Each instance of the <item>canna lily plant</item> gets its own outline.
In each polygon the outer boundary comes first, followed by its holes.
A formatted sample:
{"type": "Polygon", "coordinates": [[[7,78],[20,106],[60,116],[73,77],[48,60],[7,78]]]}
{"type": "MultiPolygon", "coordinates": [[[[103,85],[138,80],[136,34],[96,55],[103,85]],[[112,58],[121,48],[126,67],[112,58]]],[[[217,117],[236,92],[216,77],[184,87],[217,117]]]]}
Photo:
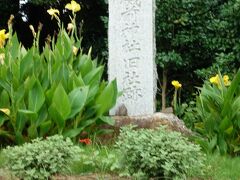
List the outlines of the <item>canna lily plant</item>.
{"type": "Polygon", "coordinates": [[[206,151],[211,152],[217,151],[222,154],[239,155],[240,153],[240,89],[240,69],[239,69],[234,79],[230,83],[229,77],[226,75],[222,77],[220,73],[214,77],[210,78],[210,84],[207,80],[204,85],[200,90],[200,94],[197,99],[197,111],[199,115],[199,122],[194,125],[198,131],[205,139],[198,139],[198,141],[206,151]]]}
{"type": "MultiPolygon", "coordinates": [[[[72,2],[72,6],[66,6],[67,9],[71,9],[74,14],[70,22],[73,27],[67,33],[63,26],[59,26],[59,32],[57,37],[51,38],[51,41],[47,41],[42,53],[40,53],[38,45],[39,37],[41,31],[35,32],[34,28],[31,26],[32,33],[35,33],[33,46],[27,50],[19,42],[16,34],[12,35],[12,27],[10,23],[9,28],[9,34],[5,34],[6,31],[1,31],[0,40],[1,44],[0,51],[1,57],[4,57],[0,64],[0,136],[1,142],[10,142],[20,144],[34,138],[47,136],[55,134],[60,134],[77,140],[80,134],[84,131],[91,133],[95,133],[97,127],[103,123],[113,125],[114,121],[107,116],[109,109],[115,105],[118,93],[117,88],[116,81],[106,82],[102,78],[104,67],[91,58],[91,48],[88,54],[83,53],[80,46],[80,39],[77,34],[77,29],[75,25],[75,12],[81,9],[72,2]],[[5,44],[6,39],[8,39],[7,43],[5,44]]],[[[58,20],[59,11],[52,9],[48,11],[53,20],[58,20]]]]}

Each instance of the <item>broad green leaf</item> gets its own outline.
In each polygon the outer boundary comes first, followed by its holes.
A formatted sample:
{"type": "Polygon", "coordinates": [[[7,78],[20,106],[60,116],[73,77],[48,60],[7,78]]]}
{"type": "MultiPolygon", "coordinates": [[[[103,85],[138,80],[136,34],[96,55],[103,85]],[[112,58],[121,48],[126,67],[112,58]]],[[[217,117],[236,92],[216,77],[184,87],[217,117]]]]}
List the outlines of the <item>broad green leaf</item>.
{"type": "Polygon", "coordinates": [[[63,47],[64,53],[65,54],[63,54],[66,61],[69,59],[72,53],[72,50],[73,46],[68,34],[67,33],[64,29],[62,33],[63,36],[64,48],[63,47]]]}
{"type": "Polygon", "coordinates": [[[18,87],[20,82],[20,72],[19,61],[16,61],[12,63],[11,71],[12,75],[12,82],[11,82],[14,88],[18,87]]]}
{"type": "Polygon", "coordinates": [[[79,135],[84,129],[84,127],[80,127],[81,128],[72,129],[68,130],[62,134],[64,135],[62,136],[66,137],[73,138],[79,135]]]}
{"type": "Polygon", "coordinates": [[[101,130],[96,130],[98,131],[94,134],[98,135],[101,135],[114,133],[114,130],[112,129],[99,129],[101,130]]]}
{"type": "Polygon", "coordinates": [[[16,134],[15,135],[16,143],[20,145],[21,143],[22,145],[25,141],[24,136],[23,138],[22,132],[18,131],[14,133],[16,134]]]}
{"type": "MultiPolygon", "coordinates": [[[[19,87],[18,88],[14,93],[14,97],[13,97],[15,102],[18,104],[20,104],[24,102],[24,95],[25,93],[24,84],[23,84],[19,87]]],[[[20,108],[19,106],[18,108],[20,108]]]]}
{"type": "Polygon", "coordinates": [[[40,136],[42,137],[46,135],[49,131],[51,127],[52,123],[49,119],[48,121],[41,123],[40,128],[40,136]]]}
{"type": "Polygon", "coordinates": [[[46,91],[46,98],[47,104],[51,104],[52,102],[52,98],[53,100],[54,93],[57,87],[57,86],[54,82],[51,87],[49,87],[51,88],[46,91]]]}
{"type": "Polygon", "coordinates": [[[21,133],[23,130],[27,121],[26,118],[25,118],[23,113],[19,113],[19,111],[17,114],[16,121],[14,129],[19,132],[21,133]]]}
{"type": "Polygon", "coordinates": [[[17,34],[15,33],[12,38],[11,41],[11,46],[10,51],[11,57],[14,61],[19,55],[20,47],[20,44],[18,40],[17,34]]]}
{"type": "Polygon", "coordinates": [[[83,81],[84,79],[85,84],[90,84],[99,83],[100,80],[102,76],[103,71],[103,67],[101,66],[97,68],[92,70],[93,71],[91,71],[85,76],[81,75],[83,76],[83,81]]]}
{"type": "Polygon", "coordinates": [[[33,111],[29,110],[20,109],[19,108],[18,113],[23,115],[25,119],[28,118],[30,118],[28,119],[33,121],[36,120],[37,116],[37,113],[33,111]]]}
{"type": "Polygon", "coordinates": [[[29,92],[28,99],[28,104],[29,102],[28,107],[29,105],[28,109],[32,111],[37,113],[40,109],[44,103],[45,99],[44,91],[43,90],[39,81],[40,80],[36,80],[36,81],[33,87],[29,92]]]}
{"type": "Polygon", "coordinates": [[[73,72],[70,77],[69,80],[68,85],[68,89],[72,89],[71,90],[76,88],[79,87],[84,86],[84,82],[82,81],[83,82],[80,81],[75,73],[76,72],[73,72]]]}
{"type": "Polygon", "coordinates": [[[89,88],[87,87],[79,87],[81,88],[77,88],[70,92],[70,94],[68,96],[70,101],[71,109],[71,113],[69,117],[70,118],[72,118],[83,109],[84,106],[87,99],[88,95],[89,88]]]}
{"type": "Polygon", "coordinates": [[[221,131],[222,132],[226,131],[228,128],[232,126],[232,124],[231,120],[227,117],[223,118],[219,126],[219,128],[221,131]]]}
{"type": "Polygon", "coordinates": [[[225,99],[224,107],[223,108],[222,115],[223,115],[227,114],[228,110],[228,108],[233,97],[235,92],[239,86],[240,82],[240,69],[239,69],[236,75],[235,76],[235,77],[231,83],[230,87],[228,89],[225,99]]]}
{"type": "Polygon", "coordinates": [[[27,92],[28,92],[32,89],[36,82],[36,79],[34,75],[32,76],[30,76],[26,77],[25,81],[24,82],[24,87],[26,91],[27,92]]]}
{"type": "Polygon", "coordinates": [[[217,135],[216,135],[210,140],[209,144],[209,148],[211,151],[216,147],[217,143],[217,135]]]}
{"type": "Polygon", "coordinates": [[[11,86],[7,81],[0,79],[0,86],[6,91],[10,94],[11,92],[11,86]]]}
{"type": "Polygon", "coordinates": [[[30,73],[32,71],[33,67],[33,49],[30,49],[27,53],[22,59],[20,62],[20,78],[23,79],[23,77],[30,73]]]}
{"type": "Polygon", "coordinates": [[[81,121],[79,127],[81,127],[85,128],[94,124],[95,124],[97,119],[95,118],[91,119],[89,119],[87,120],[81,121]]]}
{"type": "Polygon", "coordinates": [[[9,107],[10,105],[10,101],[9,96],[6,90],[2,90],[1,94],[0,95],[0,107],[9,107]]]}
{"type": "Polygon", "coordinates": [[[36,125],[37,127],[48,118],[48,113],[47,106],[48,105],[44,104],[38,113],[38,116],[36,121],[36,125]]]}
{"type": "Polygon", "coordinates": [[[98,116],[100,116],[107,112],[115,105],[117,97],[118,92],[117,91],[117,87],[116,80],[114,80],[105,87],[105,88],[101,93],[96,99],[96,105],[100,105],[99,109],[97,111],[98,116]]]}
{"type": "Polygon", "coordinates": [[[116,121],[112,118],[108,116],[100,116],[99,119],[103,122],[109,125],[114,126],[115,122],[116,121]]]}
{"type": "Polygon", "coordinates": [[[29,126],[28,130],[27,128],[28,134],[28,136],[32,139],[34,139],[38,137],[38,132],[36,126],[32,124],[33,125],[29,126]]]}
{"type": "Polygon", "coordinates": [[[231,135],[234,129],[233,126],[230,126],[229,128],[225,130],[225,133],[229,135],[231,135]]]}
{"type": "MultiPolygon", "coordinates": [[[[233,118],[240,112],[240,96],[237,98],[236,98],[232,104],[232,109],[234,109],[230,112],[232,112],[231,115],[233,118]]],[[[240,122],[240,119],[239,120],[240,122]]]]}
{"type": "Polygon", "coordinates": [[[88,96],[86,104],[89,104],[90,102],[95,100],[97,93],[98,95],[99,87],[99,86],[96,82],[96,84],[90,87],[89,90],[88,96]]]}
{"type": "Polygon", "coordinates": [[[81,73],[82,77],[85,77],[86,74],[90,72],[91,72],[93,66],[92,61],[87,55],[83,55],[79,57],[79,70],[81,73]]]}
{"type": "Polygon", "coordinates": [[[84,86],[85,84],[82,78],[82,76],[80,72],[79,75],[77,77],[80,83],[80,86],[84,86]]]}
{"type": "Polygon", "coordinates": [[[97,111],[100,107],[100,105],[89,104],[91,105],[87,106],[86,110],[84,112],[84,118],[86,119],[90,119],[94,117],[96,115],[97,111]]]}
{"type": "Polygon", "coordinates": [[[69,70],[66,64],[64,63],[62,63],[56,70],[55,72],[54,70],[53,77],[53,81],[56,81],[57,83],[61,83],[65,89],[66,88],[67,88],[69,76],[69,70]]]}
{"type": "Polygon", "coordinates": [[[65,119],[63,119],[63,118],[59,112],[58,113],[57,108],[53,103],[49,108],[48,110],[51,117],[56,124],[57,124],[58,128],[58,132],[61,133],[65,126],[65,119]]]}
{"type": "Polygon", "coordinates": [[[227,153],[227,148],[228,150],[227,145],[227,144],[224,138],[220,135],[218,138],[219,149],[221,154],[223,155],[227,153]]]}
{"type": "Polygon", "coordinates": [[[71,107],[69,99],[61,83],[57,86],[57,87],[54,93],[52,101],[52,105],[50,106],[54,107],[54,108],[59,114],[63,120],[66,120],[69,116],[71,112],[71,107]]]}

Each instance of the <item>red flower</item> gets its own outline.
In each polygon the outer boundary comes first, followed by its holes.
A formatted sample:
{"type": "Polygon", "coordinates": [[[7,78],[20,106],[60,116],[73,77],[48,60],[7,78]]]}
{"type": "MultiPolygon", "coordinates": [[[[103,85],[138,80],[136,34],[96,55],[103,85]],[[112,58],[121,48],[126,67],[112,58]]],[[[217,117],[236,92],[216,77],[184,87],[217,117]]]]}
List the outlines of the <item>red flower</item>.
{"type": "Polygon", "coordinates": [[[92,143],[91,140],[92,139],[87,138],[85,139],[80,139],[79,142],[81,143],[85,143],[86,145],[90,145],[92,143]]]}

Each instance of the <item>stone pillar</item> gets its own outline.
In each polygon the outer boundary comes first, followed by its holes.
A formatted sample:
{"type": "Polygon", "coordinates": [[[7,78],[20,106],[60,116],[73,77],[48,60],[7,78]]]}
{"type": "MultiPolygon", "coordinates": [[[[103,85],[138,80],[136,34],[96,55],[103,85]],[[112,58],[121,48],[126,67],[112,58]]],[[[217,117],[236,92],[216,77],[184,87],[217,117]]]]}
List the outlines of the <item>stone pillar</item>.
{"type": "Polygon", "coordinates": [[[155,111],[156,78],[155,53],[155,11],[155,0],[109,0],[109,57],[108,66],[109,80],[117,79],[118,88],[123,94],[118,100],[117,104],[110,112],[111,115],[127,115],[131,116],[144,115],[152,115],[155,111]]]}

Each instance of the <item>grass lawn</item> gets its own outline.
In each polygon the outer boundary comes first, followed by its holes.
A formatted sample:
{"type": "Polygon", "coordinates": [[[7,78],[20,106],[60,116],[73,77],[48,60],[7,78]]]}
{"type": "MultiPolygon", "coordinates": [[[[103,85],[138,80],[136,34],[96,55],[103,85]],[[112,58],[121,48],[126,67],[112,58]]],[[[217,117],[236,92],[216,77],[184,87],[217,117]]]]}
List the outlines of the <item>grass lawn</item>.
{"type": "Polygon", "coordinates": [[[5,160],[2,153],[1,152],[2,152],[0,148],[0,167],[1,169],[3,166],[4,160],[5,160]]]}
{"type": "Polygon", "coordinates": [[[203,177],[203,179],[222,180],[240,180],[240,157],[230,158],[232,157],[224,157],[217,155],[208,155],[207,158],[207,164],[205,177],[203,177]]]}

